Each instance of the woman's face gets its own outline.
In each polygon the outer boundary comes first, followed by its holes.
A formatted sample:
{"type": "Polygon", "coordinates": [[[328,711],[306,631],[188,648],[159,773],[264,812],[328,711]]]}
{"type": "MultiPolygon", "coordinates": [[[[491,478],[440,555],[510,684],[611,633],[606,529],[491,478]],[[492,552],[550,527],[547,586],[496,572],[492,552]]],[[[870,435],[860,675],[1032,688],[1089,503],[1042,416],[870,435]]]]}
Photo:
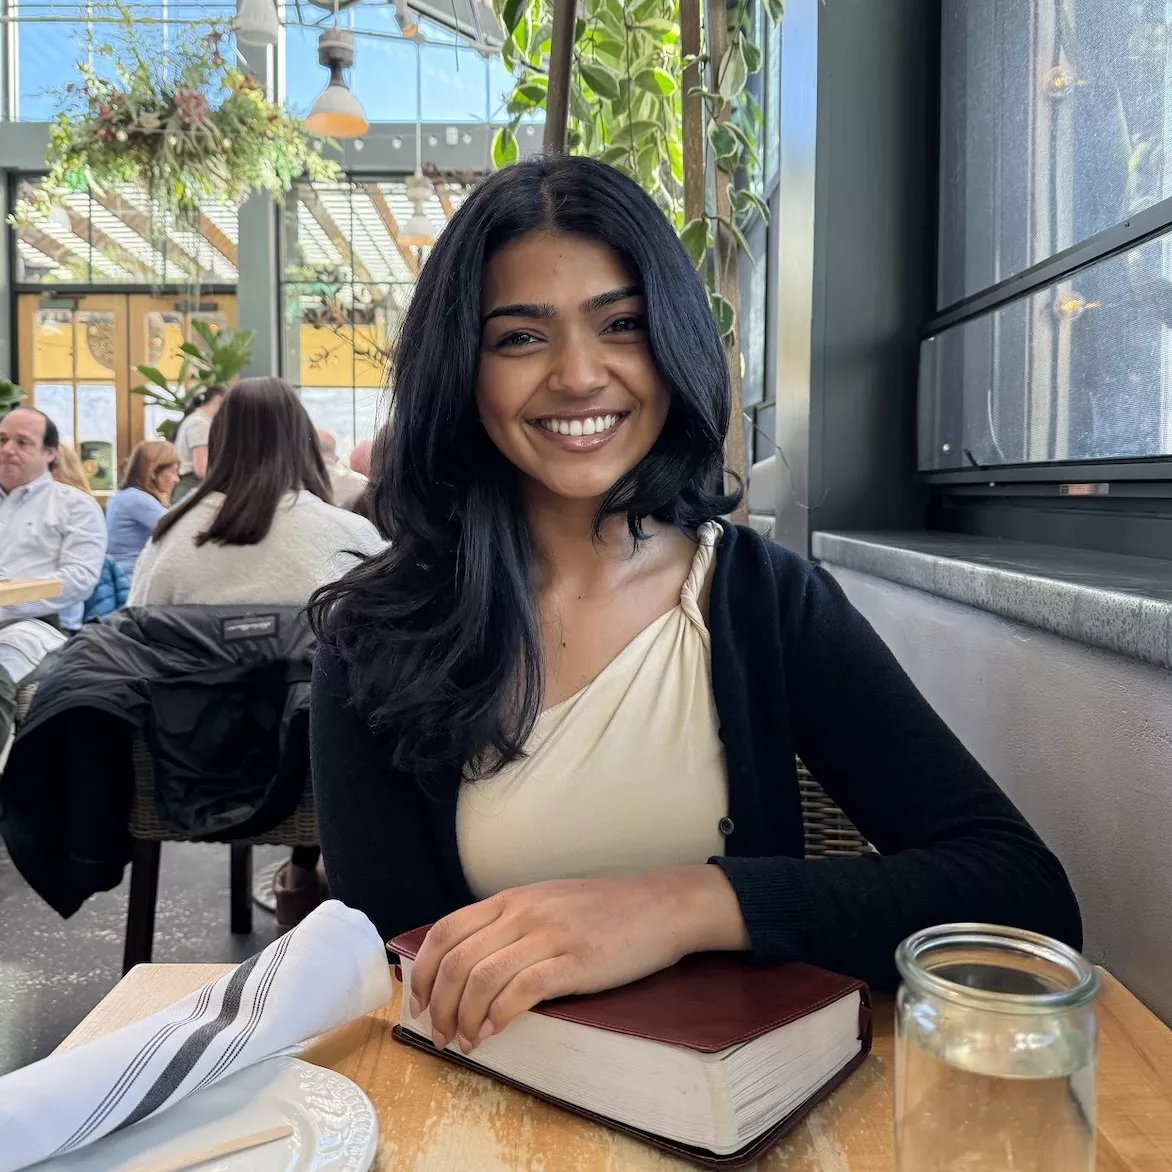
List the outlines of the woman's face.
{"type": "Polygon", "coordinates": [[[543,231],[528,234],[495,254],[486,267],[482,296],[482,332],[476,398],[482,424],[495,445],[531,482],[559,498],[596,501],[647,455],[660,435],[669,410],[669,394],[660,379],[652,357],[642,290],[614,251],[591,239],[543,231]]]}
{"type": "Polygon", "coordinates": [[[165,498],[169,499],[179,479],[178,465],[168,465],[157,472],[156,479],[159,491],[165,498]]]}

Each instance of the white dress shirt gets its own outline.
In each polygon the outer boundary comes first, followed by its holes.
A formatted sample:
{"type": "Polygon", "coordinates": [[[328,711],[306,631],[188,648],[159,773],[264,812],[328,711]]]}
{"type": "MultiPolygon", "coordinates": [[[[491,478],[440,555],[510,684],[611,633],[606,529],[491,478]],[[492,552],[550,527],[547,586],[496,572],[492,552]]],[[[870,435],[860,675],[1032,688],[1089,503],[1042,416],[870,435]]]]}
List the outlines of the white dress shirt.
{"type": "Polygon", "coordinates": [[[7,494],[0,488],[0,578],[59,579],[63,589],[57,598],[0,607],[0,626],[24,619],[56,614],[63,629],[74,630],[81,626],[84,605],[99,580],[108,544],[103,511],[94,499],[80,490],[56,481],[47,473],[7,494]]]}

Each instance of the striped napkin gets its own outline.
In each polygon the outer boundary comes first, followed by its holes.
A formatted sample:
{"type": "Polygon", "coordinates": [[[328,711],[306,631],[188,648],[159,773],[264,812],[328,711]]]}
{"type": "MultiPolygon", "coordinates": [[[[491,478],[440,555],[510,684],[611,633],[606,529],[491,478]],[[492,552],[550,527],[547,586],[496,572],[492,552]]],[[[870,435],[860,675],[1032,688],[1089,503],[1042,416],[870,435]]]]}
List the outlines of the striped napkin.
{"type": "Polygon", "coordinates": [[[0,1078],[0,1172],[11,1172],[50,1157],[74,1151],[112,1132],[146,1118],[238,1070],[294,1048],[305,1041],[386,1005],[393,991],[384,944],[368,917],[333,900],[323,903],[297,927],[223,977],[155,1015],[89,1043],[45,1059],[0,1078]]]}

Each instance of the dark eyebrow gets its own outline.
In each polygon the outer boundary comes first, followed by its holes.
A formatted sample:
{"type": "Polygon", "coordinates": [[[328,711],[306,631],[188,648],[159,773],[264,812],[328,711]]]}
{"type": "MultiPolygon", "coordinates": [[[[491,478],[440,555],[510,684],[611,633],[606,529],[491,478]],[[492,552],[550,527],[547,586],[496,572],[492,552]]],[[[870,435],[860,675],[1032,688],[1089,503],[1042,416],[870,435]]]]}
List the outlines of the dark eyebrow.
{"type": "MultiPolygon", "coordinates": [[[[553,305],[545,303],[518,303],[501,306],[491,311],[483,318],[482,325],[495,318],[504,317],[516,317],[550,319],[557,317],[557,310],[553,305]]],[[[642,286],[636,284],[598,294],[582,302],[579,307],[581,312],[590,313],[635,296],[642,296],[642,286]]]]}

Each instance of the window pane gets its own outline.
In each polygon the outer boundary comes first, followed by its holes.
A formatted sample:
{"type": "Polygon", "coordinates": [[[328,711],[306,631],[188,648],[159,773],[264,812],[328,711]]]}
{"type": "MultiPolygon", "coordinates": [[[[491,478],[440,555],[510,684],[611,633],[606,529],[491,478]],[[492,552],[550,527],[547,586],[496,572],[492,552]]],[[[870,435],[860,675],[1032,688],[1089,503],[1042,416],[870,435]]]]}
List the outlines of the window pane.
{"type": "Polygon", "coordinates": [[[924,343],[921,354],[919,464],[922,471],[1046,462],[1139,458],[1172,455],[1172,232],[1128,252],[1105,260],[1030,296],[945,331],[924,343]]]}
{"type": "Polygon", "coordinates": [[[74,395],[72,385],[36,383],[33,395],[33,405],[50,417],[57,426],[61,443],[74,444],[74,395]]]}
{"type": "Polygon", "coordinates": [[[944,0],[939,305],[944,306],[993,285],[1119,222],[1172,193],[1172,108],[1165,101],[1172,65],[1172,41],[1165,0],[1078,0],[1036,0],[1029,6],[1018,0],[944,0]]]}
{"type": "Polygon", "coordinates": [[[77,390],[78,439],[76,443],[91,489],[106,490],[115,488],[117,462],[119,454],[116,449],[116,393],[114,385],[94,385],[80,384],[77,390]]]}
{"type": "Polygon", "coordinates": [[[26,121],[51,121],[57,111],[58,99],[45,91],[60,88],[77,79],[75,65],[81,53],[78,37],[78,25],[68,21],[35,18],[70,17],[84,11],[75,0],[38,0],[37,4],[21,3],[17,11],[18,19],[11,27],[15,30],[17,71],[16,118],[26,121]]]}
{"type": "Polygon", "coordinates": [[[38,310],[34,316],[34,375],[38,379],[72,380],[74,374],[73,365],[73,347],[74,343],[72,310],[64,309],[38,310]]]}
{"type": "Polygon", "coordinates": [[[301,400],[316,428],[327,430],[335,436],[339,453],[349,453],[355,442],[354,395],[350,389],[332,389],[303,387],[300,394],[301,400]]]}
{"type": "MultiPolygon", "coordinates": [[[[209,201],[201,207],[195,224],[183,230],[167,223],[144,190],[128,187],[110,191],[70,195],[47,216],[37,218],[31,226],[16,231],[16,279],[21,284],[86,283],[109,284],[157,284],[165,282],[208,285],[234,285],[238,279],[236,265],[238,236],[237,207],[209,201]]],[[[27,182],[21,183],[19,193],[24,198],[33,190],[27,182]]]]}

